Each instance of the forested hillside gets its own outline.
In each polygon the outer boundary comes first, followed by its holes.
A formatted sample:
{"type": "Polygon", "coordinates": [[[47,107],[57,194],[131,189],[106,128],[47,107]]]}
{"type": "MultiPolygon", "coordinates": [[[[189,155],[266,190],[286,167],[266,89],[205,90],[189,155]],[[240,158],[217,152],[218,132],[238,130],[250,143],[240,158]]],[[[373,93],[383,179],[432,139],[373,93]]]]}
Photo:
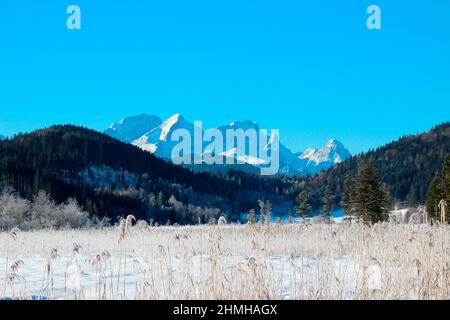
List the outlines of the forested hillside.
{"type": "Polygon", "coordinates": [[[445,156],[450,153],[450,123],[445,123],[423,134],[407,136],[375,150],[349,158],[335,167],[312,176],[302,177],[286,177],[282,176],[264,177],[233,170],[220,174],[195,173],[188,169],[171,164],[136,147],[90,129],[68,125],[51,127],[26,134],[21,134],[0,142],[0,184],[16,190],[20,196],[31,200],[41,191],[45,191],[58,203],[64,203],[73,196],[82,208],[94,216],[112,218],[133,214],[139,218],[150,219],[160,223],[175,222],[182,224],[204,222],[217,219],[221,215],[226,215],[230,221],[237,221],[242,213],[259,208],[258,200],[270,201],[273,212],[283,214],[293,208],[296,197],[304,190],[313,211],[322,208],[326,188],[336,208],[341,204],[345,176],[350,172],[355,174],[360,166],[372,159],[381,180],[393,200],[406,201],[413,205],[424,203],[429,184],[441,167],[445,156]]]}
{"type": "Polygon", "coordinates": [[[330,169],[319,174],[301,179],[304,184],[303,188],[308,191],[313,207],[320,207],[325,188],[329,185],[335,196],[335,204],[337,205],[341,202],[345,177],[348,172],[356,174],[358,167],[372,159],[379,172],[380,177],[393,201],[406,201],[411,205],[424,204],[427,191],[431,181],[441,167],[446,155],[450,154],[450,124],[448,122],[435,127],[428,132],[420,134],[406,136],[379,148],[350,158],[330,169]]]}
{"type": "Polygon", "coordinates": [[[231,171],[225,175],[212,175],[205,173],[194,173],[189,170],[166,162],[136,147],[119,141],[93,130],[69,125],[52,127],[27,134],[22,134],[0,143],[0,175],[2,184],[11,187],[24,197],[31,199],[41,190],[46,191],[58,202],[64,202],[74,196],[81,206],[90,213],[101,217],[106,216],[113,218],[130,214],[164,223],[168,220],[180,223],[196,223],[199,219],[203,222],[214,219],[223,214],[236,220],[240,213],[257,206],[258,200],[264,198],[272,201],[276,204],[285,200],[279,195],[288,185],[280,180],[250,176],[231,171]]]}

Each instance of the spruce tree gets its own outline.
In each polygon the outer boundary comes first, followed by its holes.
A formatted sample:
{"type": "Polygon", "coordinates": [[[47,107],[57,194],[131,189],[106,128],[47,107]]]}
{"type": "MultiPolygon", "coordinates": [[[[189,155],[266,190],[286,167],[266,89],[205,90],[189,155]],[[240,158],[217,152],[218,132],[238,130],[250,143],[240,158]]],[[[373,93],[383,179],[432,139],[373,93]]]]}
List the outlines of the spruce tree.
{"type": "Polygon", "coordinates": [[[346,174],[344,181],[344,189],[342,198],[342,202],[341,204],[346,218],[344,219],[352,221],[351,220],[355,214],[355,207],[356,203],[355,196],[355,178],[354,173],[350,172],[346,174]]]}
{"type": "Polygon", "coordinates": [[[443,199],[445,200],[447,205],[446,210],[445,217],[445,221],[450,222],[450,210],[448,206],[449,204],[450,206],[450,156],[447,156],[444,161],[443,174],[442,172],[443,180],[443,185],[445,198],[443,199]]]}
{"type": "Polygon", "coordinates": [[[430,221],[439,220],[439,213],[438,204],[440,200],[444,197],[443,187],[441,173],[440,173],[435,176],[430,184],[427,194],[426,204],[427,208],[428,217],[430,221]]]}
{"type": "Polygon", "coordinates": [[[377,170],[372,160],[370,160],[367,164],[360,167],[357,178],[355,192],[355,207],[357,216],[365,223],[375,223],[385,221],[389,218],[389,196],[382,186],[377,170]]]}
{"type": "Polygon", "coordinates": [[[303,219],[307,218],[308,217],[310,213],[311,207],[308,202],[308,195],[306,191],[303,191],[297,196],[296,200],[296,204],[297,204],[295,208],[296,213],[303,219]]]}
{"type": "Polygon", "coordinates": [[[325,191],[325,194],[323,200],[322,216],[328,221],[330,221],[331,215],[333,209],[334,201],[332,191],[328,184],[325,191]]]}
{"type": "Polygon", "coordinates": [[[450,155],[447,155],[444,161],[443,171],[442,169],[443,185],[445,197],[445,201],[446,199],[447,203],[450,203],[450,155]]]}
{"type": "MultiPolygon", "coordinates": [[[[441,200],[444,200],[448,203],[450,203],[450,156],[447,156],[444,161],[442,168],[434,178],[430,184],[427,194],[426,205],[427,206],[428,218],[432,221],[440,221],[441,214],[438,205],[441,200]]],[[[446,215],[446,221],[450,220],[449,210],[447,210],[446,215]]]]}

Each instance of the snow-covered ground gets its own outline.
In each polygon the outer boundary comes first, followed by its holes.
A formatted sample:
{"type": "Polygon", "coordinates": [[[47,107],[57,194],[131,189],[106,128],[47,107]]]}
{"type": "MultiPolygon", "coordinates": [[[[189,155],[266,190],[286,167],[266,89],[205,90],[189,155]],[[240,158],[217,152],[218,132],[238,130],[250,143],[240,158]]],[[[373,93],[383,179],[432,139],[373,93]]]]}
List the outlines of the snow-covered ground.
{"type": "Polygon", "coordinates": [[[332,225],[275,224],[269,227],[234,225],[220,226],[163,227],[140,230],[136,227],[131,228],[123,240],[119,242],[116,229],[20,232],[15,236],[5,233],[0,233],[0,298],[99,299],[368,299],[375,298],[398,299],[448,299],[450,283],[450,266],[449,228],[420,225],[383,224],[369,227],[358,224],[341,223],[332,225]]]}

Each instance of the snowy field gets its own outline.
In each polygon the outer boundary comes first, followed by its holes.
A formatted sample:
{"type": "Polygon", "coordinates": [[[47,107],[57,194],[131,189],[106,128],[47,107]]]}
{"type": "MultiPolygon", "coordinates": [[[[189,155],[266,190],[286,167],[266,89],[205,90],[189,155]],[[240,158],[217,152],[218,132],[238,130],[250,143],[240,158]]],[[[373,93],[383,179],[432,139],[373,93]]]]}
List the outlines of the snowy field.
{"type": "Polygon", "coordinates": [[[371,227],[355,224],[340,223],[331,225],[275,224],[265,227],[238,225],[141,228],[135,226],[120,235],[117,229],[20,232],[0,233],[0,299],[29,299],[33,298],[54,299],[449,299],[450,285],[450,229],[446,227],[386,223],[371,227]]]}

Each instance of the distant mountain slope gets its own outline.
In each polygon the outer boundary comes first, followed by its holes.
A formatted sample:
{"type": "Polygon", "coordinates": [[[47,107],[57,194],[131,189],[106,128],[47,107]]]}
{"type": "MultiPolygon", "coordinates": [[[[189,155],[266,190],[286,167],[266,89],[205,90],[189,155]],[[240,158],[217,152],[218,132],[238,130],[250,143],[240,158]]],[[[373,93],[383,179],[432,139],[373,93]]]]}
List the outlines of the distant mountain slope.
{"type": "Polygon", "coordinates": [[[162,120],[158,117],[154,115],[141,114],[136,116],[128,117],[124,118],[117,122],[111,124],[105,133],[110,136],[124,142],[130,143],[161,124],[162,120]]]}
{"type": "Polygon", "coordinates": [[[347,150],[341,142],[335,139],[330,139],[324,147],[318,150],[311,148],[306,150],[306,151],[297,157],[302,160],[306,160],[305,169],[305,173],[312,174],[317,172],[334,166],[340,163],[345,160],[351,156],[350,152],[347,150]]]}
{"type": "Polygon", "coordinates": [[[194,125],[189,122],[179,114],[175,114],[137,139],[131,142],[133,145],[137,146],[143,150],[151,152],[156,156],[167,160],[171,159],[171,154],[173,147],[179,142],[177,141],[172,142],[170,138],[173,132],[178,129],[185,129],[194,137],[194,125]]]}
{"type": "Polygon", "coordinates": [[[82,206],[92,214],[99,216],[107,216],[114,219],[118,216],[131,214],[148,219],[152,218],[162,223],[169,219],[173,222],[184,223],[197,223],[199,218],[204,222],[221,214],[227,215],[231,221],[252,207],[256,207],[258,199],[267,198],[275,204],[287,201],[281,196],[276,195],[276,190],[286,193],[288,186],[284,182],[242,175],[238,176],[229,173],[225,176],[202,173],[194,173],[182,167],[173,165],[146,152],[133,145],[121,142],[108,136],[89,129],[69,125],[52,127],[27,134],[19,134],[12,139],[0,141],[0,184],[11,186],[25,197],[31,198],[40,190],[46,190],[57,202],[62,202],[74,196],[82,206]]]}
{"type": "Polygon", "coordinates": [[[339,204],[342,195],[344,178],[347,172],[357,172],[358,165],[373,159],[379,170],[381,178],[394,200],[403,201],[416,205],[424,203],[428,187],[432,179],[439,170],[446,155],[450,153],[450,123],[446,122],[425,133],[407,136],[376,149],[350,158],[324,172],[304,178],[305,187],[311,195],[312,201],[316,207],[320,205],[320,199],[322,198],[325,186],[329,184],[336,195],[336,204],[339,204]]]}
{"type": "Polygon", "coordinates": [[[0,135],[0,140],[4,140],[6,137],[1,134],[0,135]]]}
{"type": "MultiPolygon", "coordinates": [[[[171,152],[173,148],[178,142],[172,142],[170,138],[175,129],[186,129],[193,137],[194,125],[179,114],[175,114],[163,122],[158,121],[159,117],[153,116],[143,115],[125,118],[118,123],[114,123],[104,132],[124,142],[131,143],[146,151],[148,151],[159,157],[167,160],[171,160],[171,152]],[[131,137],[136,137],[132,141],[131,137]],[[152,121],[145,119],[153,119],[152,121]],[[123,133],[118,134],[119,131],[123,133]]],[[[296,154],[292,152],[281,143],[279,147],[280,161],[280,165],[279,174],[288,176],[299,175],[313,174],[341,162],[351,155],[339,141],[332,139],[323,148],[311,153],[296,154]]],[[[229,150],[225,150],[220,154],[225,157],[243,161],[245,165],[231,166],[231,167],[251,173],[259,172],[259,168],[268,164],[265,160],[260,157],[251,155],[248,148],[241,155],[237,149],[232,148],[229,150]]],[[[244,131],[251,129],[260,130],[259,124],[249,120],[237,121],[221,126],[217,128],[225,138],[227,129],[239,130],[240,129],[244,131]]],[[[230,166],[210,165],[203,164],[196,167],[189,165],[196,171],[223,172],[230,166]]],[[[265,148],[269,150],[272,148],[270,136],[263,142],[267,144],[265,148]]],[[[194,150],[191,150],[190,154],[194,155],[194,150]]],[[[312,148],[306,151],[311,152],[312,148]]]]}

